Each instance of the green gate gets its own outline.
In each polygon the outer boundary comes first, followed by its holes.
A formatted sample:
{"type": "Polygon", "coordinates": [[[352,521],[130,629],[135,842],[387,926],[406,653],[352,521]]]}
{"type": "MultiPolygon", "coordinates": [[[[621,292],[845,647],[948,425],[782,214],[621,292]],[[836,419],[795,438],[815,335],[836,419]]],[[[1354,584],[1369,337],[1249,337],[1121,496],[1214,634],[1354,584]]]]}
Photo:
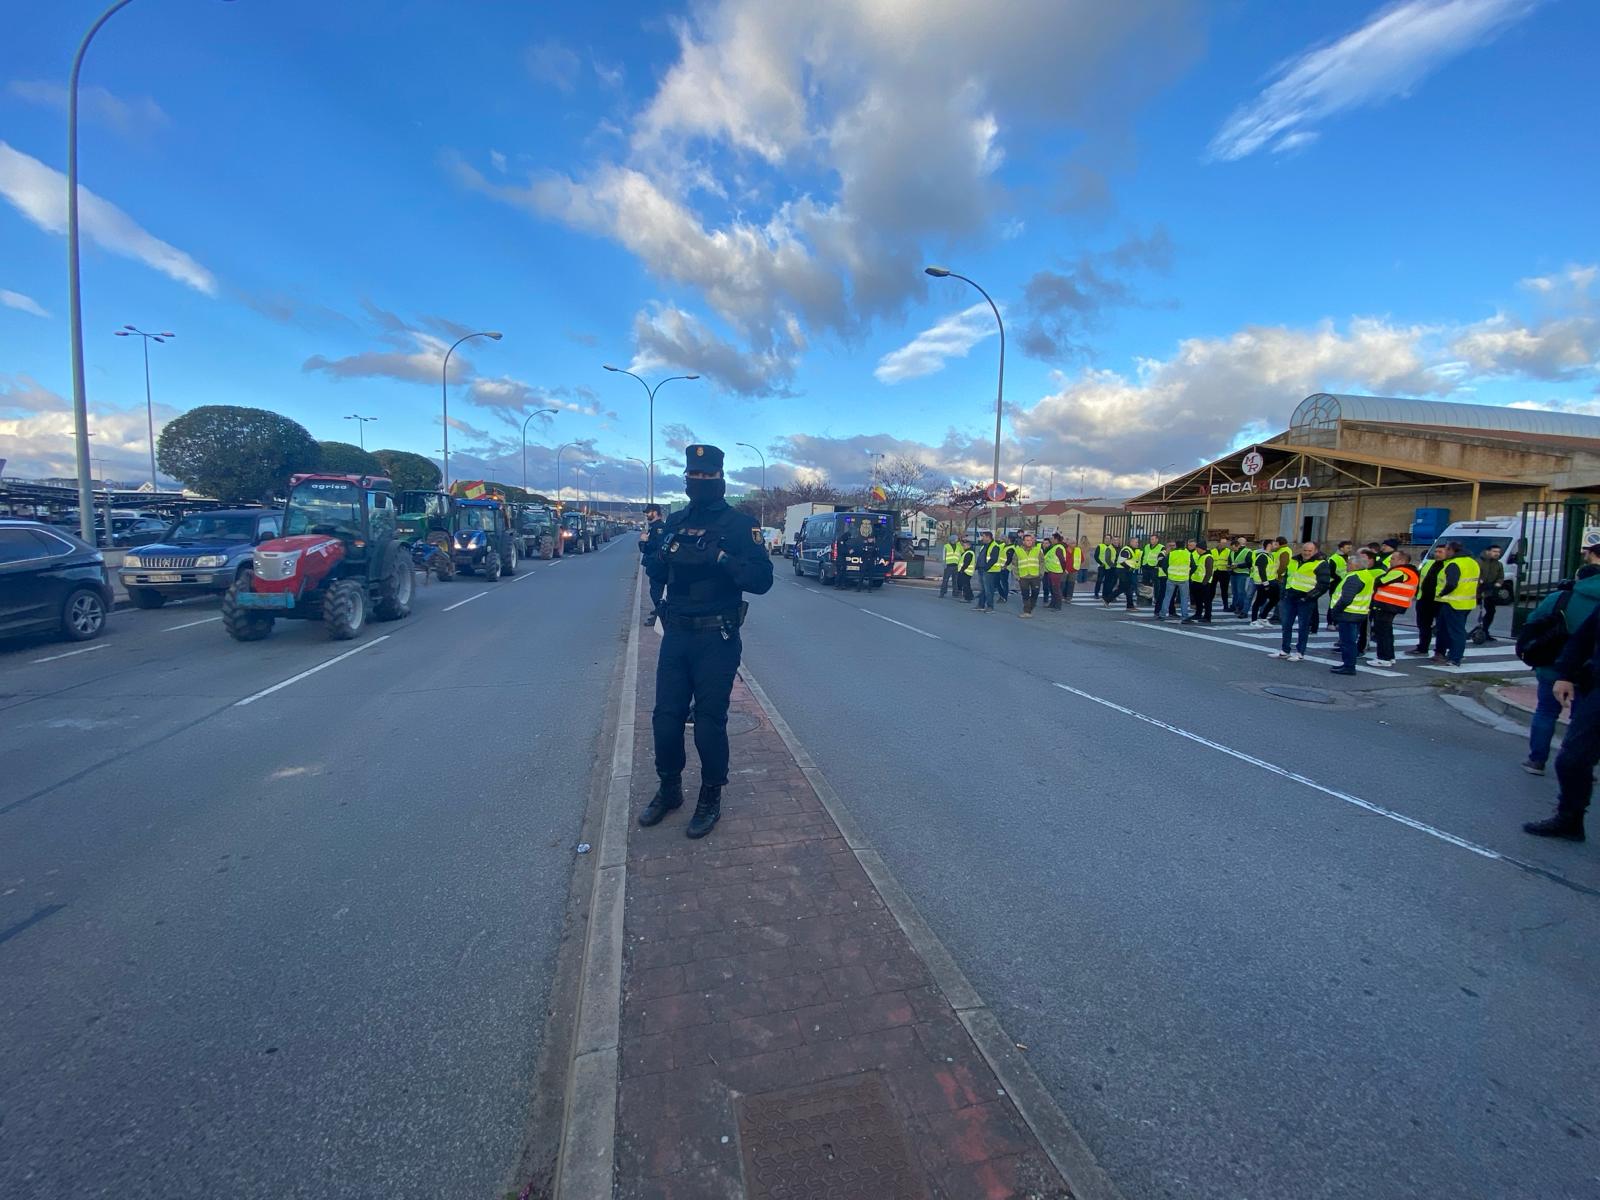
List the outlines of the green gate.
{"type": "Polygon", "coordinates": [[[1158,512],[1112,514],[1105,517],[1104,530],[1106,539],[1135,540],[1141,541],[1152,536],[1163,542],[1175,541],[1181,544],[1191,538],[1198,540],[1203,537],[1205,513],[1200,509],[1158,512]]]}
{"type": "Polygon", "coordinates": [[[1506,555],[1507,566],[1515,568],[1515,624],[1518,628],[1529,612],[1563,581],[1572,579],[1581,564],[1582,549],[1587,545],[1600,543],[1600,500],[1579,497],[1562,501],[1529,502],[1522,506],[1521,527],[1506,555]]]}

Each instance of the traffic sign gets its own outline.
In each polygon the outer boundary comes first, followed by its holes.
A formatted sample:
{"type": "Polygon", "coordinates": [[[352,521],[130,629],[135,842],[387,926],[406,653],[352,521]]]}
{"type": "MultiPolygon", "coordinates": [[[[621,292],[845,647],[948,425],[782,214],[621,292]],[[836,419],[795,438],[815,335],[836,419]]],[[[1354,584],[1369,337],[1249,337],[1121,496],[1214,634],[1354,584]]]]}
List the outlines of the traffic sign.
{"type": "Polygon", "coordinates": [[[985,489],[984,495],[988,500],[996,502],[1004,500],[1008,491],[1005,486],[998,482],[994,482],[985,489]]]}

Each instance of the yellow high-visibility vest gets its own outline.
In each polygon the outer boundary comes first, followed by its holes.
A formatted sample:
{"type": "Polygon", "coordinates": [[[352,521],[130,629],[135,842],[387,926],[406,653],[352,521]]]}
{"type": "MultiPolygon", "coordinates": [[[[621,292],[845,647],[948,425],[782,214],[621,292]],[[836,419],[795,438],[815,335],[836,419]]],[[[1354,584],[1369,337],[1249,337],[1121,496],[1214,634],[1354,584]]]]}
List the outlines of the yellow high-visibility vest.
{"type": "Polygon", "coordinates": [[[1137,566],[1140,560],[1140,554],[1136,547],[1129,545],[1125,545],[1118,550],[1117,561],[1117,567],[1127,569],[1137,566]]]}
{"type": "Polygon", "coordinates": [[[1324,560],[1317,558],[1303,561],[1296,557],[1290,560],[1286,577],[1287,590],[1304,594],[1308,594],[1314,591],[1317,585],[1317,573],[1324,560]]]}
{"type": "Polygon", "coordinates": [[[1287,546],[1282,546],[1271,552],[1272,558],[1272,565],[1269,579],[1280,579],[1285,577],[1289,562],[1293,559],[1295,553],[1287,546]]]}
{"type": "Polygon", "coordinates": [[[1156,544],[1147,544],[1142,551],[1142,565],[1145,567],[1154,567],[1157,563],[1162,548],[1156,544]]]}
{"type": "Polygon", "coordinates": [[[1065,569],[1065,556],[1067,548],[1062,544],[1052,543],[1045,549],[1044,558],[1044,570],[1049,573],[1062,573],[1065,569]]]}
{"type": "Polygon", "coordinates": [[[1379,577],[1384,573],[1382,568],[1370,568],[1349,573],[1361,581],[1361,589],[1342,611],[1345,615],[1358,616],[1365,616],[1369,613],[1379,577]]]}
{"type": "Polygon", "coordinates": [[[1028,578],[1037,578],[1041,572],[1043,552],[1041,547],[1037,544],[1032,547],[1020,546],[1012,548],[1016,572],[1019,579],[1028,578]]]}
{"type": "Polygon", "coordinates": [[[1194,554],[1186,548],[1180,547],[1169,552],[1167,558],[1167,577],[1173,582],[1186,582],[1190,580],[1194,564],[1194,554]]]}
{"type": "Polygon", "coordinates": [[[1336,588],[1348,572],[1348,566],[1343,555],[1337,553],[1327,556],[1333,576],[1333,583],[1336,588]]]}
{"type": "Polygon", "coordinates": [[[989,573],[998,573],[1004,569],[1007,561],[1003,545],[999,543],[992,542],[982,547],[987,558],[990,550],[994,551],[993,560],[986,568],[989,573]]]}
{"type": "Polygon", "coordinates": [[[969,548],[962,552],[959,570],[964,575],[971,576],[975,574],[976,552],[969,548]]]}
{"type": "Polygon", "coordinates": [[[944,561],[946,565],[954,564],[959,562],[962,552],[958,543],[946,543],[944,547],[944,561]]]}
{"type": "Polygon", "coordinates": [[[1083,550],[1081,546],[1075,545],[1072,548],[1072,568],[1074,571],[1082,569],[1083,564],[1083,550]]]}
{"type": "Polygon", "coordinates": [[[1234,550],[1232,560],[1232,570],[1237,571],[1248,572],[1253,568],[1255,560],[1255,553],[1249,546],[1234,550]]]}
{"type": "Polygon", "coordinates": [[[1448,560],[1446,565],[1453,564],[1459,568],[1459,578],[1455,587],[1448,593],[1438,597],[1439,602],[1459,610],[1467,611],[1476,606],[1480,571],[1480,565],[1477,559],[1466,556],[1461,556],[1448,560]]]}

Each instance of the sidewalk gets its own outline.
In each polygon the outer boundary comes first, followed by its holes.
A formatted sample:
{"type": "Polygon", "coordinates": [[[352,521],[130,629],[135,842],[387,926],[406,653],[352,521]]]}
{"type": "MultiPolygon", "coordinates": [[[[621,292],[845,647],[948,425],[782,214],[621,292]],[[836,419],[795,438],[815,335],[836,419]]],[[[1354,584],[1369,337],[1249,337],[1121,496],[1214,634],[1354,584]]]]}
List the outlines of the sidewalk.
{"type": "Polygon", "coordinates": [[[830,1197],[865,1200],[1068,1197],[1067,1187],[875,887],[741,672],[728,718],[734,761],[719,826],[698,843],[683,836],[699,782],[691,745],[685,806],[648,831],[632,821],[654,790],[650,725],[658,636],[646,631],[639,648],[625,903],[614,1195],[624,1198],[830,1197]]]}

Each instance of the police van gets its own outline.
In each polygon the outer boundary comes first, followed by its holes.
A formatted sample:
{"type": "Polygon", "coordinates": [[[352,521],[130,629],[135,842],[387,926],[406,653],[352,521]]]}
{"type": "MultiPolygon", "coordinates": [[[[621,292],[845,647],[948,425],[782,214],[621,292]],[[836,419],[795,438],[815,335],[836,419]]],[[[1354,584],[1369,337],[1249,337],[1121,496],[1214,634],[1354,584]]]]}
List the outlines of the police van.
{"type": "Polygon", "coordinates": [[[796,576],[815,576],[823,585],[877,589],[892,572],[895,525],[893,514],[881,511],[860,510],[812,514],[804,519],[797,540],[793,562],[796,576]]]}

